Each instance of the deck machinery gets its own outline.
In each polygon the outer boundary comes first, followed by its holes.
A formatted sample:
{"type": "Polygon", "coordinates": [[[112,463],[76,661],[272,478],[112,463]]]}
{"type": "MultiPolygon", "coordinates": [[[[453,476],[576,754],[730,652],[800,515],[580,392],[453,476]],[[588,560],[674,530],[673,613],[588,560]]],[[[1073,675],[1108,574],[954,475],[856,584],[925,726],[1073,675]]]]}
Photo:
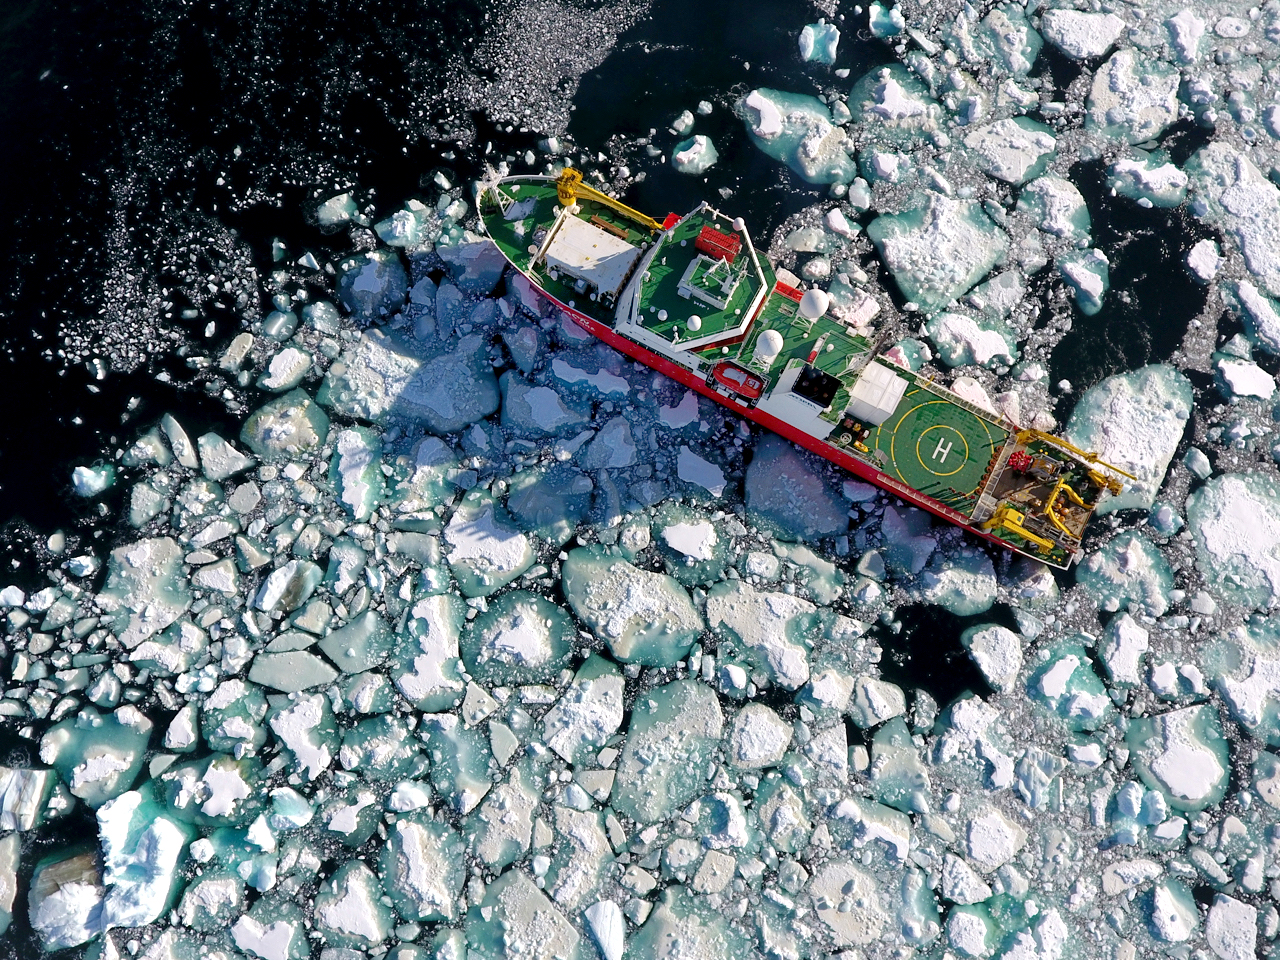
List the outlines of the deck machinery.
{"type": "Polygon", "coordinates": [[[580,173],[571,167],[557,177],[493,178],[481,185],[478,200],[485,231],[513,266],[584,328],[621,351],[919,507],[1012,550],[1064,569],[1079,557],[1082,534],[1100,498],[1121,491],[1124,473],[1053,435],[1018,427],[1003,417],[890,360],[859,330],[826,311],[823,297],[780,281],[771,263],[755,247],[743,221],[727,217],[704,202],[687,216],[668,215],[661,223],[584,184],[580,173]]]}

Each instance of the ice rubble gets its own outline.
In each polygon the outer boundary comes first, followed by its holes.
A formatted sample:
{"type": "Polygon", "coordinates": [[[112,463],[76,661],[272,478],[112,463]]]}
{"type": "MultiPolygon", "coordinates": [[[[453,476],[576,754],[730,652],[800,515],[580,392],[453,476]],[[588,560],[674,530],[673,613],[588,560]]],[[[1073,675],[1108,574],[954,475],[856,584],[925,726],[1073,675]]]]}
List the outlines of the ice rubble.
{"type": "MultiPolygon", "coordinates": [[[[83,556],[32,593],[8,589],[4,712],[40,741],[39,766],[0,770],[0,829],[37,832],[82,801],[96,811],[101,858],[64,848],[21,870],[16,832],[0,840],[0,923],[15,902],[48,950],[98,940],[95,956],[279,958],[601,956],[994,956],[1273,956],[1280,923],[1273,886],[1280,803],[1280,680],[1268,612],[1280,590],[1270,358],[1280,341],[1271,139],[1277,125],[1266,63],[1277,16],[1196,6],[931,9],[907,1],[854,14],[904,58],[817,98],[755,88],[736,105],[754,143],[832,195],[787,241],[848,316],[914,319],[896,353],[918,365],[939,354],[975,400],[1033,416],[1045,408],[1056,331],[1033,318],[1038,269],[1084,313],[1107,309],[1111,249],[1094,249],[1089,210],[1070,178],[1078,160],[1100,160],[1109,188],[1141,208],[1182,205],[1219,236],[1193,246],[1186,265],[1246,326],[1237,343],[1189,344],[1172,363],[1218,381],[1222,407],[1193,411],[1192,378],[1161,364],[1107,378],[1075,401],[1067,437],[1138,477],[1091,536],[1074,584],[1026,561],[996,557],[856,482],[847,483],[776,437],[751,442],[717,411],[590,344],[461,226],[468,208],[460,192],[391,212],[335,271],[332,305],[287,303],[226,350],[216,369],[268,391],[237,440],[189,436],[172,416],[127,448],[112,467],[126,483],[133,542],[83,556]],[[960,618],[975,687],[942,703],[895,672],[903,603],[960,618]],[[1159,141],[1180,116],[1217,125],[1207,144],[1180,170],[1159,141]],[[1043,37],[1082,71],[1066,103],[1035,68],[1043,37]],[[862,228],[907,302],[904,312],[872,293],[862,228]]],[[[834,59],[837,27],[820,23],[800,35],[805,59],[834,59]]],[[[348,193],[320,205],[322,225],[371,224],[348,193]]]]}

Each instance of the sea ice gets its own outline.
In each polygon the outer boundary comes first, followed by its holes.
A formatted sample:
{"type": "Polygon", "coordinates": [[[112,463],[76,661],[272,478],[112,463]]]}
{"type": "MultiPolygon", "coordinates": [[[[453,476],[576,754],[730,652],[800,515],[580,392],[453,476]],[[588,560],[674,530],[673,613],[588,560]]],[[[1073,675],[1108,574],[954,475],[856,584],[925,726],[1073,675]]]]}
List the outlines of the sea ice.
{"type": "Polygon", "coordinates": [[[258,380],[258,387],[274,392],[285,392],[298,386],[312,367],[313,359],[309,353],[296,347],[287,347],[275,355],[269,363],[265,372],[258,380]]]}
{"type": "Polygon", "coordinates": [[[1252,361],[1223,357],[1216,362],[1216,369],[1219,379],[1228,395],[1238,397],[1255,397],[1265,400],[1269,399],[1275,394],[1276,382],[1272,376],[1252,361]]]}
{"type": "Polygon", "coordinates": [[[899,214],[883,214],[868,226],[867,232],[904,296],[927,313],[944,307],[970,289],[1002,258],[1008,245],[1007,235],[984,213],[979,203],[930,194],[923,205],[899,214]]]}
{"type": "Polygon", "coordinates": [[[437,823],[421,814],[398,819],[391,829],[380,859],[380,876],[397,911],[403,919],[411,922],[451,920],[456,918],[458,897],[465,875],[465,860],[462,844],[454,831],[446,824],[437,823]]]}
{"type": "Polygon", "coordinates": [[[1162,616],[1169,608],[1169,592],[1173,587],[1174,578],[1168,563],[1158,549],[1147,539],[1138,533],[1126,532],[1117,536],[1084,559],[1078,567],[1076,577],[1100,608],[1110,612],[1125,609],[1142,610],[1154,617],[1162,616]]]}
{"type": "Polygon", "coordinates": [[[1022,664],[1022,644],[1017,634],[997,624],[987,624],[968,628],[961,635],[961,643],[966,648],[987,681],[998,691],[1007,693],[1013,690],[1022,664]]]}
{"type": "Polygon", "coordinates": [[[1178,115],[1177,97],[1180,75],[1176,69],[1157,60],[1141,57],[1134,50],[1122,49],[1111,56],[1095,73],[1088,101],[1087,126],[1108,136],[1135,144],[1154,139],[1176,120],[1178,115]]]}
{"type": "Polygon", "coordinates": [[[1211,480],[1189,496],[1187,503],[1188,528],[1195,538],[1198,565],[1202,573],[1226,598],[1251,608],[1268,609],[1280,602],[1280,487],[1263,473],[1226,474],[1211,480]]]}
{"type": "Polygon", "coordinates": [[[491,294],[500,281],[507,264],[500,251],[488,240],[462,244],[438,246],[437,252],[448,265],[455,282],[462,293],[471,296],[486,296],[491,294]]]}
{"type": "Polygon", "coordinates": [[[976,156],[978,167],[992,177],[1015,185],[1023,183],[1042,173],[1055,153],[1056,141],[1048,127],[1023,117],[1001,120],[974,130],[965,137],[964,143],[976,156]]]}
{"type": "Polygon", "coordinates": [[[466,625],[460,637],[461,655],[469,673],[478,680],[497,685],[512,685],[543,682],[552,678],[564,667],[568,666],[576,633],[573,623],[565,611],[550,601],[535,594],[517,590],[502,594],[488,609],[466,625]]]}
{"type": "Polygon", "coordinates": [[[372,251],[343,261],[339,266],[337,294],[344,307],[359,320],[367,323],[389,315],[403,306],[408,293],[408,277],[398,254],[393,249],[372,251]]]}
{"type": "MultiPolygon", "coordinates": [[[[1196,214],[1206,222],[1230,235],[1243,256],[1245,264],[1266,295],[1280,297],[1280,193],[1248,156],[1239,152],[1224,142],[1214,141],[1199,150],[1184,166],[1196,193],[1196,214]]],[[[1248,304],[1247,297],[1255,288],[1246,280],[1242,279],[1240,297],[1255,322],[1262,325],[1254,314],[1262,311],[1248,304]]]]}
{"type": "Polygon", "coordinates": [[[331,367],[317,398],[339,414],[379,423],[395,417],[418,421],[437,434],[453,433],[495,412],[499,405],[499,391],[493,372],[485,357],[486,343],[478,334],[463,337],[452,351],[423,359],[417,350],[381,330],[370,330],[331,367]]]}
{"type": "Polygon", "coordinates": [[[749,92],[735,107],[735,111],[745,124],[754,144],[769,156],[785,163],[809,183],[849,183],[856,175],[855,164],[846,149],[848,142],[845,130],[833,124],[830,109],[816,98],[763,88],[749,92]]]}
{"type": "Polygon", "coordinates": [[[1168,365],[1152,365],[1133,372],[1110,377],[1086,391],[1079,400],[1063,433],[1064,437],[1079,448],[1097,453],[1102,459],[1135,476],[1135,480],[1125,479],[1126,488],[1120,495],[1104,499],[1097,509],[1103,514],[1129,508],[1149,509],[1153,503],[1191,414],[1193,399],[1191,384],[1179,371],[1168,365]]]}
{"type": "Polygon", "coordinates": [[[713,628],[722,627],[745,648],[744,653],[776,684],[791,691],[800,688],[809,678],[807,633],[811,627],[815,607],[807,601],[782,593],[760,593],[744,582],[718,584],[707,594],[706,607],[707,624],[713,628]]]}
{"type": "Polygon", "coordinates": [[[95,808],[129,789],[140,772],[153,724],[132,705],[125,705],[104,716],[92,707],[86,707],[74,717],[61,721],[45,733],[40,744],[40,759],[55,768],[73,795],[95,808]]]}
{"type": "Polygon", "coordinates": [[[1176,207],[1185,201],[1187,194],[1188,176],[1171,162],[1159,162],[1154,156],[1144,156],[1144,159],[1120,159],[1111,165],[1108,181],[1112,189],[1145,205],[1167,208],[1176,207]]]}
{"type": "Polygon", "coordinates": [[[719,154],[709,137],[699,134],[677,144],[673,149],[671,159],[672,166],[680,173],[699,177],[719,160],[719,154]]]}
{"type": "Polygon", "coordinates": [[[642,694],[633,708],[624,748],[618,762],[613,804],[616,810],[642,823],[651,823],[668,818],[698,795],[708,771],[707,764],[718,745],[723,725],[723,717],[716,696],[710,687],[690,680],[678,680],[642,694]]]}
{"type": "Polygon", "coordinates": [[[746,472],[745,490],[748,509],[762,520],[775,526],[788,536],[804,539],[841,533],[848,528],[847,512],[838,495],[829,489],[811,461],[786,440],[775,434],[769,433],[762,436],[757,444],[754,457],[746,472]]]}
{"type": "Polygon", "coordinates": [[[578,404],[568,404],[562,396],[551,387],[531,385],[513,371],[509,371],[500,378],[502,397],[502,423],[524,435],[538,437],[575,431],[588,421],[587,411],[578,404]]]}
{"type": "Polygon", "coordinates": [[[1171,711],[1152,718],[1132,718],[1125,740],[1131,750],[1134,767],[1147,786],[1162,793],[1171,808],[1180,811],[1198,811],[1218,802],[1227,788],[1230,769],[1227,744],[1215,709],[1204,704],[1171,711]]]}
{"type": "Polygon", "coordinates": [[[465,596],[487,596],[507,585],[531,566],[535,558],[529,539],[516,529],[505,509],[481,489],[469,493],[458,506],[442,536],[451,548],[445,556],[465,596]]]}
{"type": "Polygon", "coordinates": [[[1124,21],[1111,13],[1086,12],[1067,9],[1047,10],[1041,19],[1041,31],[1045,39],[1074,59],[1085,60],[1099,57],[1108,52],[1118,39],[1125,26],[1124,21]]]}
{"type": "Polygon", "coordinates": [[[1096,249],[1071,252],[1057,258],[1055,265],[1082,313],[1089,317],[1101,311],[1105,295],[1110,287],[1109,262],[1103,251],[1096,249]]]}
{"type": "Polygon", "coordinates": [[[173,895],[179,862],[191,834],[190,828],[162,814],[161,809],[138,791],[129,791],[103,804],[97,811],[100,844],[103,859],[105,895],[102,906],[101,921],[104,930],[114,927],[136,927],[152,923],[166,910],[173,895]]]}
{"type": "Polygon", "coordinates": [[[105,619],[124,647],[132,648],[169,626],[183,614],[193,600],[182,570],[183,551],[171,537],[142,540],[116,548],[109,555],[107,581],[96,601],[106,615],[105,619]]]}
{"type": "Polygon", "coordinates": [[[703,621],[686,592],[674,578],[640,569],[595,547],[583,547],[571,551],[562,568],[562,582],[566,598],[573,609],[609,647],[615,657],[627,663],[639,663],[651,666],[670,666],[683,658],[703,626],[703,621]]]}
{"type": "Polygon", "coordinates": [[[294,390],[260,407],[247,418],[239,439],[262,459],[270,461],[293,459],[316,452],[324,443],[328,435],[329,420],[326,414],[314,403],[309,395],[300,390],[294,390]]]}
{"type": "Polygon", "coordinates": [[[72,470],[72,486],[77,495],[86,498],[93,498],[103,493],[114,484],[116,473],[115,468],[108,464],[90,467],[86,466],[78,466],[72,470]]]}
{"type": "Polygon", "coordinates": [[[815,24],[808,24],[801,31],[798,42],[801,59],[807,62],[815,62],[832,66],[836,61],[837,50],[840,39],[840,30],[833,24],[829,24],[822,20],[815,24]]]}
{"type": "Polygon", "coordinates": [[[964,314],[944,312],[931,317],[925,328],[942,361],[952,367],[974,364],[985,366],[1012,365],[1018,355],[1013,336],[1003,324],[997,321],[985,320],[980,321],[964,314]]]}
{"type": "Polygon", "coordinates": [[[1019,196],[1018,210],[1027,213],[1043,232],[1076,244],[1089,241],[1091,233],[1091,220],[1085,201],[1077,188],[1071,182],[1058,177],[1042,176],[1028,183],[1019,196]]]}
{"type": "Polygon", "coordinates": [[[57,951],[88,942],[101,932],[101,916],[103,889],[95,851],[50,856],[39,862],[31,876],[28,897],[30,923],[46,951],[57,951]]]}
{"type": "Polygon", "coordinates": [[[230,443],[215,433],[210,432],[200,436],[197,443],[202,470],[205,477],[211,481],[220,482],[246,470],[255,464],[253,459],[240,452],[230,443]]]}

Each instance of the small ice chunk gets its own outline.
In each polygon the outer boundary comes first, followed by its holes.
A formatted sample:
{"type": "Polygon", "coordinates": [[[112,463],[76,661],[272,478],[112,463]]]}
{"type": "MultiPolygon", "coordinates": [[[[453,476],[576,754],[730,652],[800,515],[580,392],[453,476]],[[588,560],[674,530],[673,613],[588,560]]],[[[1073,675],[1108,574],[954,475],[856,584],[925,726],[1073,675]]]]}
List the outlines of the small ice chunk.
{"type": "Polygon", "coordinates": [[[1006,628],[995,624],[985,624],[966,629],[961,636],[961,643],[968,651],[981,672],[994,689],[1001,692],[1010,692],[1014,688],[1022,663],[1022,648],[1019,636],[1006,628]]]}
{"type": "Polygon", "coordinates": [[[835,64],[840,35],[840,30],[833,24],[829,24],[822,20],[815,24],[808,24],[801,31],[798,42],[800,56],[803,61],[831,65],[835,64]]]}
{"type": "Polygon", "coordinates": [[[94,466],[76,466],[72,472],[72,486],[77,495],[86,498],[93,498],[104,492],[114,484],[116,473],[115,468],[108,464],[94,466]]]}
{"type": "Polygon", "coordinates": [[[680,173],[695,176],[701,176],[719,160],[719,154],[709,137],[699,134],[677,144],[673,149],[671,160],[672,166],[680,173]]]}
{"type": "Polygon", "coordinates": [[[729,759],[734,766],[751,769],[773,766],[781,761],[791,741],[793,733],[791,726],[766,705],[753,703],[743,707],[734,718],[729,737],[729,759]]]}

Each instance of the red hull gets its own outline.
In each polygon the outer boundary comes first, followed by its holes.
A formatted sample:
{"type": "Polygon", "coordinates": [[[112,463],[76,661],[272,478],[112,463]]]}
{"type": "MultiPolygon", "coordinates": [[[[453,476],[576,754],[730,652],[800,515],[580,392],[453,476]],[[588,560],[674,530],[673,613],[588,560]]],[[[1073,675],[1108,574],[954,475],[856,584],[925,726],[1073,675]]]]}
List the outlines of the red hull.
{"type": "Polygon", "coordinates": [[[702,376],[617,333],[607,326],[583,314],[547,293],[526,275],[532,286],[563,310],[581,327],[619,351],[715,401],[738,415],[782,436],[896,496],[1005,549],[1015,549],[1011,545],[990,533],[971,525],[967,517],[821,440],[811,436],[768,414],[709,388],[702,376]]]}

